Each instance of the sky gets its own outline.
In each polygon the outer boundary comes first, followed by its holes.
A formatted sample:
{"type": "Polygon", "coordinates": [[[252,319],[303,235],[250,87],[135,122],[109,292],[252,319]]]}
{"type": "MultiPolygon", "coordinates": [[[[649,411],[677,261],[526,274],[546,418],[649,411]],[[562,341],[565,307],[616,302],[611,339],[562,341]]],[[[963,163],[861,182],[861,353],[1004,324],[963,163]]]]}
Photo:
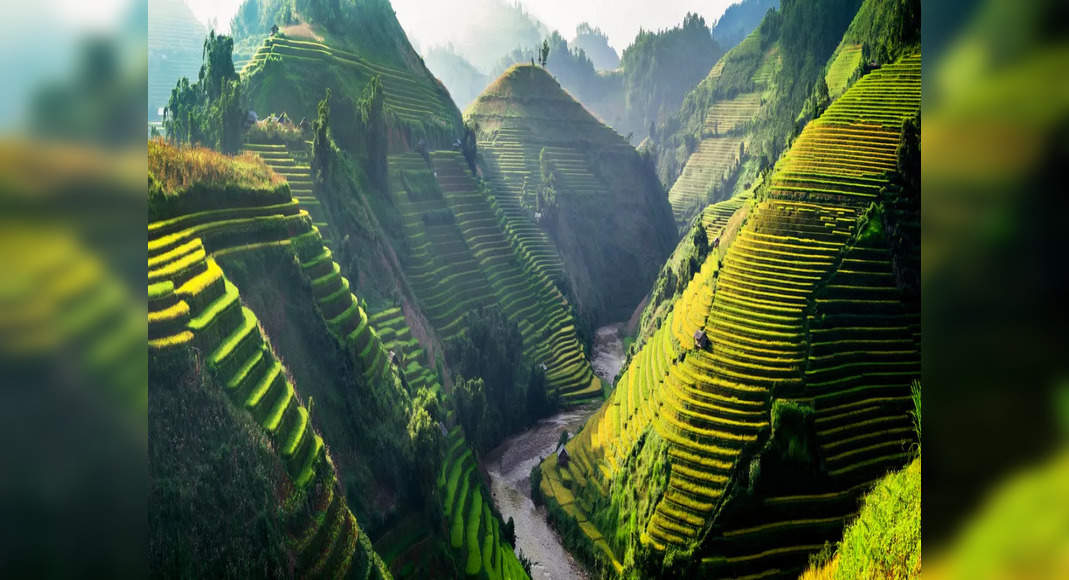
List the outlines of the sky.
{"type": "Polygon", "coordinates": [[[215,22],[217,32],[229,32],[230,22],[244,0],[185,0],[193,13],[206,27],[215,22]]]}
{"type": "MultiPolygon", "coordinates": [[[[681,24],[686,12],[696,12],[704,17],[708,25],[713,23],[735,0],[520,0],[526,10],[547,25],[550,30],[559,30],[564,38],[569,40],[573,37],[577,24],[586,21],[603,30],[609,38],[609,43],[620,53],[633,41],[640,28],[658,30],[681,24]]],[[[474,4],[484,0],[391,0],[402,26],[411,37],[416,37],[422,45],[445,44],[451,40],[449,27],[442,25],[454,19],[457,7],[474,4]]]]}
{"type": "MultiPolygon", "coordinates": [[[[619,52],[630,45],[640,28],[657,30],[681,24],[686,12],[698,12],[711,25],[734,0],[519,0],[528,12],[542,21],[552,30],[559,30],[566,39],[571,39],[578,24],[585,21],[599,27],[608,35],[610,44],[619,52]]],[[[391,0],[402,26],[411,38],[422,46],[442,45],[454,40],[449,23],[456,20],[458,11],[478,5],[488,0],[391,0]]],[[[242,0],[186,0],[195,15],[206,25],[214,19],[221,31],[226,31],[242,0]]]]}

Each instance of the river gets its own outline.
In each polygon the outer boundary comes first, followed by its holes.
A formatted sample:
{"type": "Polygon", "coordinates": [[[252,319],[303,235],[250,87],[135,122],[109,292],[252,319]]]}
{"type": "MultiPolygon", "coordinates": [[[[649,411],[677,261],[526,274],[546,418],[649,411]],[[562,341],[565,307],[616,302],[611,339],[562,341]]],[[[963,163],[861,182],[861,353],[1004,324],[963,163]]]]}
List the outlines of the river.
{"type": "MultiPolygon", "coordinates": [[[[554,452],[562,429],[574,433],[600,405],[594,404],[567,410],[542,420],[530,429],[508,439],[488,454],[483,463],[490,477],[493,500],[506,522],[511,516],[515,522],[516,548],[533,562],[532,577],[537,580],[544,579],[558,580],[587,577],[585,570],[561,544],[558,536],[548,525],[545,508],[536,508],[531,499],[529,477],[531,469],[543,458],[554,452]]],[[[592,366],[601,380],[611,383],[624,362],[623,344],[620,335],[622,325],[612,325],[599,328],[594,341],[592,366]]]]}

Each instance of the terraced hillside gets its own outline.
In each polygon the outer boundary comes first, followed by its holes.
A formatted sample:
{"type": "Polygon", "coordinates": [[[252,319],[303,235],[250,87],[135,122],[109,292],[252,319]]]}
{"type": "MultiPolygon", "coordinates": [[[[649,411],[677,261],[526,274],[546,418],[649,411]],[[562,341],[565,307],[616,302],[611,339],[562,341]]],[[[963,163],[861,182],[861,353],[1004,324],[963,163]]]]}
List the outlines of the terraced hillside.
{"type": "Polygon", "coordinates": [[[411,284],[422,305],[423,309],[443,340],[448,340],[463,331],[462,324],[466,312],[494,302],[493,291],[463,238],[433,173],[422,156],[411,153],[393,156],[389,158],[391,193],[403,219],[404,232],[408,247],[407,260],[404,265],[411,284]]]}
{"type": "Polygon", "coordinates": [[[446,458],[437,482],[445,516],[445,524],[448,528],[451,548],[458,554],[467,575],[507,580],[523,579],[528,577],[510,545],[503,539],[501,518],[493,508],[486,486],[483,482],[471,450],[466,441],[460,427],[456,426],[448,433],[446,458]]]}
{"type": "Polygon", "coordinates": [[[754,120],[761,112],[773,87],[771,81],[782,66],[778,45],[773,45],[762,52],[759,46],[761,37],[755,32],[722,58],[697,90],[707,90],[718,82],[728,61],[742,58],[738,55],[754,52],[759,56],[760,63],[751,75],[749,91],[728,97],[711,99],[705,110],[700,133],[701,137],[670,189],[668,196],[677,225],[682,229],[708,204],[717,200],[714,196],[730,195],[724,189],[728,187],[744,160],[751,138],[749,130],[754,120]]]}
{"type": "Polygon", "coordinates": [[[363,54],[343,49],[335,42],[288,38],[277,34],[267,38],[257,52],[244,66],[242,76],[248,79],[253,107],[259,111],[285,111],[294,119],[314,117],[316,103],[323,98],[324,91],[329,87],[342,94],[359,95],[371,77],[378,77],[383,85],[386,107],[401,124],[413,131],[413,136],[428,136],[450,141],[460,135],[460,117],[446,90],[426,69],[407,69],[377,61],[363,54]]]}
{"type": "Polygon", "coordinates": [[[287,544],[296,556],[296,569],[300,575],[340,577],[350,573],[358,576],[389,577],[348,507],[323,437],[317,433],[294,385],[260,328],[256,315],[242,304],[238,289],[227,279],[212,255],[251,251],[266,244],[289,244],[288,236],[310,227],[307,214],[297,213],[295,203],[284,207],[270,206],[201,212],[150,224],[148,248],[149,348],[155,361],[179,351],[188,357],[193,348],[203,354],[208,370],[236,407],[247,411],[262,430],[293,483],[290,498],[280,504],[289,530],[287,544]]]}
{"type": "Polygon", "coordinates": [[[329,241],[331,230],[327,221],[327,215],[320,200],[314,195],[309,162],[310,155],[307,150],[280,143],[246,143],[244,150],[259,155],[270,168],[277,174],[285,177],[290,186],[291,193],[302,209],[307,210],[314,224],[329,241]]]}
{"type": "Polygon", "coordinates": [[[456,152],[434,152],[430,164],[419,154],[407,154],[391,157],[391,179],[394,197],[403,217],[409,249],[408,274],[426,312],[440,334],[447,339],[461,333],[465,315],[472,309],[493,303],[499,305],[506,317],[517,325],[523,337],[525,357],[533,364],[546,364],[547,382],[567,399],[581,399],[600,395],[600,384],[595,378],[577,337],[574,321],[561,294],[530,257],[517,253],[506,237],[503,221],[472,176],[463,157],[456,152]]]}
{"type": "Polygon", "coordinates": [[[836,98],[844,92],[852,76],[862,64],[862,44],[849,44],[838,48],[829,65],[825,76],[825,80],[830,98],[836,98]]]}
{"type": "Polygon", "coordinates": [[[441,385],[437,376],[430,368],[423,366],[422,362],[428,363],[424,350],[413,336],[400,306],[393,306],[370,314],[369,319],[372,326],[377,330],[384,349],[391,353],[395,353],[399,358],[398,364],[413,393],[422,387],[437,393],[441,393],[441,385]]]}
{"type": "Polygon", "coordinates": [[[878,199],[880,190],[887,182],[886,173],[896,169],[896,148],[898,144],[903,120],[911,117],[919,110],[921,94],[921,55],[916,53],[868,74],[831,105],[823,115],[809,124],[789,151],[778,162],[771,189],[780,196],[813,199],[853,206],[866,205],[878,199]]]}
{"type": "Polygon", "coordinates": [[[535,180],[539,174],[536,154],[525,152],[523,131],[501,129],[492,144],[485,142],[478,143],[480,148],[493,147],[494,154],[483,153],[482,158],[486,181],[495,193],[496,205],[505,216],[510,243],[522,253],[527,254],[544,274],[555,280],[564,278],[563,264],[555,244],[538,224],[533,212],[523,205],[523,200],[535,194],[539,181],[535,180]]]}
{"type": "Polygon", "coordinates": [[[454,152],[437,152],[432,155],[432,163],[444,196],[456,219],[456,223],[493,289],[498,302],[507,316],[516,323],[524,339],[525,355],[537,364],[546,364],[546,380],[567,399],[581,399],[600,395],[601,385],[594,375],[576,333],[575,322],[564,298],[559,291],[531,260],[516,254],[503,233],[504,226],[474,179],[461,155],[454,152]]]}
{"type": "Polygon", "coordinates": [[[605,321],[625,319],[640,299],[675,241],[663,192],[652,173],[626,141],[583,108],[542,68],[517,64],[484,91],[466,113],[467,120],[475,125],[482,171],[505,220],[510,242],[521,252],[532,257],[542,272],[553,279],[560,279],[560,265],[581,314],[605,321]]]}
{"type": "Polygon", "coordinates": [[[920,53],[916,53],[864,76],[805,130],[778,165],[765,199],[757,204],[716,270],[712,255],[655,334],[631,360],[611,398],[567,446],[572,461],[562,470],[553,457],[543,463],[543,494],[578,522],[606,565],[620,570],[635,564],[635,545],[615,530],[623,523],[606,510],[607,491],[627,483],[634,458],[663,443],[670,467],[661,495],[652,494],[632,525],[643,543],[660,552],[670,547],[691,551],[701,560],[695,572],[717,576],[787,576],[803,569],[810,554],[836,538],[855,511],[858,495],[875,479],[907,462],[915,436],[909,425],[909,383],[919,375],[919,318],[907,308],[895,281],[880,211],[866,209],[890,180],[902,122],[920,110],[920,53]],[[694,331],[705,330],[709,346],[697,345],[694,331]]]}

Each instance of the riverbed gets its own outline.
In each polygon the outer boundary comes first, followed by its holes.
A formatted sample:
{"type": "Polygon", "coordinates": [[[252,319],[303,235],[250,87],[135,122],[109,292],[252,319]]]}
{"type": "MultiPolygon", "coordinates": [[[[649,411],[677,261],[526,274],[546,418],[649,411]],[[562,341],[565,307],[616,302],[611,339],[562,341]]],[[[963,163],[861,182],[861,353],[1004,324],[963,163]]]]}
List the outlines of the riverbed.
{"type": "MultiPolygon", "coordinates": [[[[560,539],[547,523],[545,508],[536,508],[531,499],[529,476],[531,469],[543,458],[554,452],[563,429],[573,434],[599,406],[597,403],[567,410],[542,420],[530,429],[506,440],[485,457],[484,465],[490,477],[493,501],[505,520],[514,518],[517,550],[533,562],[532,575],[534,579],[562,580],[588,577],[586,571],[561,544],[560,539]]],[[[592,365],[599,378],[611,384],[624,362],[623,343],[620,335],[622,325],[610,325],[598,329],[593,347],[592,365]]]]}

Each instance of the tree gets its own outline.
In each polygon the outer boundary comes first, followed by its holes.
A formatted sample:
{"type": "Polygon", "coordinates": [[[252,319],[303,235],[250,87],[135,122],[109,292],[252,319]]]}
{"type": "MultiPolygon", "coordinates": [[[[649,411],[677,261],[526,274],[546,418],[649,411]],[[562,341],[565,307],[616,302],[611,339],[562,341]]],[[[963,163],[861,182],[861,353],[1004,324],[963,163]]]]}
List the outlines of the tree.
{"type": "Polygon", "coordinates": [[[461,143],[461,150],[472,172],[476,172],[477,148],[477,134],[479,129],[478,122],[474,122],[464,124],[464,134],[461,143]]]}
{"type": "Polygon", "coordinates": [[[558,447],[565,445],[569,439],[569,434],[567,430],[562,430],[558,442],[558,447]]]}
{"type": "Polygon", "coordinates": [[[441,432],[431,413],[425,406],[417,405],[410,416],[407,429],[416,461],[414,463],[417,473],[415,497],[424,498],[430,497],[434,490],[438,471],[442,461],[443,439],[441,432]]]}
{"type": "Polygon", "coordinates": [[[314,185],[317,189],[321,187],[328,181],[331,165],[332,150],[330,145],[329,126],[331,89],[327,88],[325,98],[319,102],[317,109],[317,116],[313,126],[313,157],[311,163],[311,171],[314,185]]]}
{"type": "Polygon", "coordinates": [[[209,101],[217,100],[224,90],[226,82],[240,79],[233,66],[233,40],[231,36],[217,35],[213,29],[205,39],[202,51],[203,63],[199,72],[199,81],[209,101]]]}
{"type": "Polygon", "coordinates": [[[550,52],[550,47],[548,39],[544,39],[540,53],[540,58],[539,62],[542,67],[546,67],[548,60],[550,52]]]}
{"type": "Polygon", "coordinates": [[[360,103],[361,118],[366,130],[366,144],[369,163],[368,172],[372,182],[383,190],[387,188],[388,173],[387,156],[388,142],[383,85],[379,76],[375,75],[370,80],[364,90],[360,103]]]}
{"type": "Polygon", "coordinates": [[[243,138],[247,109],[238,74],[234,70],[232,57],[233,41],[229,36],[215,34],[213,29],[205,40],[202,53],[203,63],[199,71],[197,82],[190,84],[189,78],[181,77],[172,92],[164,113],[164,128],[171,140],[202,144],[230,154],[235,153],[240,149],[243,138]]]}
{"type": "Polygon", "coordinates": [[[510,516],[502,531],[502,537],[510,546],[515,547],[515,523],[513,517],[510,516]]]}
{"type": "Polygon", "coordinates": [[[482,378],[466,379],[459,375],[454,384],[456,410],[459,421],[463,427],[468,438],[478,449],[482,449],[485,433],[489,425],[486,424],[487,406],[485,383],[482,378]]]}

